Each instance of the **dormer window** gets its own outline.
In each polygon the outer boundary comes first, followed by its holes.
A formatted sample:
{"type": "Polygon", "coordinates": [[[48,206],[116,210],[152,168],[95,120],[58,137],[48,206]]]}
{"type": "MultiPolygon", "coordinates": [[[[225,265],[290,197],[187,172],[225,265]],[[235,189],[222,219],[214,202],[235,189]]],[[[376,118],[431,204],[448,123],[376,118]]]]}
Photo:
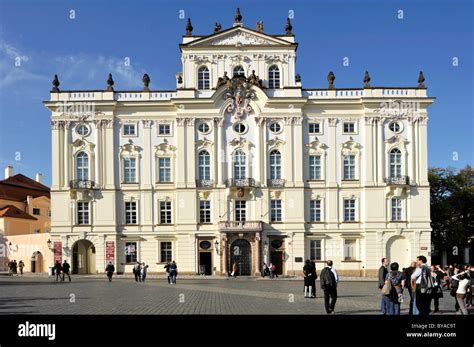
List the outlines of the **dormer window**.
{"type": "Polygon", "coordinates": [[[269,84],[269,88],[272,89],[280,88],[280,77],[279,68],[275,65],[274,65],[269,68],[269,78],[268,76],[269,84]]]}
{"type": "Polygon", "coordinates": [[[210,76],[208,68],[205,66],[203,66],[199,68],[198,73],[198,89],[202,90],[205,89],[210,89],[210,76]]]}
{"type": "Polygon", "coordinates": [[[240,66],[236,66],[233,70],[233,76],[235,77],[240,76],[245,77],[245,72],[242,66],[238,65],[240,66]]]}

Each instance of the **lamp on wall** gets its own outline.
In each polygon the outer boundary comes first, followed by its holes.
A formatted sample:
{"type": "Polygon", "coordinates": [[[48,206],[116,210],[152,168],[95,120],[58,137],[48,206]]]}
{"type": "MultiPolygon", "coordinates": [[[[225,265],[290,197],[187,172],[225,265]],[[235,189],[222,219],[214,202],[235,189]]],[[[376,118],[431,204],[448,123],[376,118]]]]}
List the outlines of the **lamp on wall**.
{"type": "Polygon", "coordinates": [[[217,254],[219,254],[219,244],[218,240],[215,240],[214,244],[215,248],[217,254]]]}
{"type": "Polygon", "coordinates": [[[47,244],[48,248],[51,249],[51,247],[52,243],[50,239],[48,239],[47,244]]]}

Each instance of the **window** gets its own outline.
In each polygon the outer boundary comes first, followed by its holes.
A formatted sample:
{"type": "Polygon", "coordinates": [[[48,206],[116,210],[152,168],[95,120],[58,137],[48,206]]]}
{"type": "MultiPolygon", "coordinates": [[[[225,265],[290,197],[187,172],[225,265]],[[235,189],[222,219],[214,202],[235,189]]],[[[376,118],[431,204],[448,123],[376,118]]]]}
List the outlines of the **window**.
{"type": "Polygon", "coordinates": [[[238,221],[245,221],[246,219],[246,201],[240,200],[236,200],[235,203],[235,220],[238,221]]]}
{"type": "Polygon", "coordinates": [[[347,155],[345,156],[344,157],[344,166],[343,179],[346,180],[354,180],[356,179],[355,174],[355,155],[347,155]]]}
{"type": "Polygon", "coordinates": [[[279,68],[275,65],[274,65],[269,68],[269,79],[268,77],[269,83],[269,88],[271,89],[280,88],[280,77],[279,68]]]}
{"type": "Polygon", "coordinates": [[[310,155],[309,158],[309,179],[312,180],[321,180],[321,156],[319,155],[310,155]]]}
{"type": "Polygon", "coordinates": [[[353,122],[344,122],[343,125],[343,133],[348,134],[355,133],[355,123],[353,122]]]}
{"type": "Polygon", "coordinates": [[[389,122],[389,127],[390,131],[394,132],[395,133],[399,133],[401,131],[401,127],[400,123],[396,122],[391,122],[390,124],[389,122]]]}
{"type": "Polygon", "coordinates": [[[125,224],[130,225],[137,224],[137,203],[135,202],[125,202],[125,224]]]}
{"type": "Polygon", "coordinates": [[[124,183],[132,183],[136,182],[136,158],[124,158],[124,183]]]}
{"type": "Polygon", "coordinates": [[[353,199],[345,199],[344,202],[344,221],[348,222],[353,221],[355,221],[355,200],[353,199]]]}
{"type": "Polygon", "coordinates": [[[168,263],[172,261],[172,242],[168,241],[164,241],[160,242],[160,262],[163,263],[168,263]]]}
{"type": "Polygon", "coordinates": [[[158,125],[158,135],[166,136],[167,135],[171,135],[171,125],[169,124],[163,123],[158,125]]]}
{"type": "Polygon", "coordinates": [[[199,179],[202,180],[210,180],[210,155],[207,150],[203,150],[201,151],[200,151],[198,156],[199,174],[199,179]]]}
{"type": "Polygon", "coordinates": [[[209,71],[207,67],[203,66],[204,67],[200,67],[198,71],[198,89],[202,90],[203,89],[209,89],[210,87],[210,78],[209,71]]]}
{"type": "Polygon", "coordinates": [[[160,224],[172,224],[172,216],[171,201],[160,201],[160,224]]]}
{"type": "Polygon", "coordinates": [[[270,179],[281,179],[281,155],[279,151],[277,150],[273,150],[270,154],[270,179]]]}
{"type": "Polygon", "coordinates": [[[321,220],[321,200],[310,200],[310,222],[320,222],[321,220]]]}
{"type": "Polygon", "coordinates": [[[282,200],[271,200],[271,222],[281,222],[282,220],[282,200]]]}
{"type": "Polygon", "coordinates": [[[234,179],[244,179],[246,176],[246,157],[245,153],[239,150],[234,153],[234,179]]]}
{"type": "Polygon", "coordinates": [[[199,205],[200,207],[200,223],[211,223],[211,202],[207,200],[201,200],[199,205]]]}
{"type": "Polygon", "coordinates": [[[123,129],[123,135],[126,136],[135,136],[136,134],[136,125],[134,124],[124,124],[123,129]]]}
{"type": "Polygon", "coordinates": [[[399,149],[395,148],[390,151],[390,177],[400,177],[401,175],[401,168],[402,170],[401,163],[401,152],[399,149]]]}
{"type": "Polygon", "coordinates": [[[392,220],[393,221],[399,221],[403,220],[402,213],[402,200],[398,198],[394,198],[392,199],[391,200],[392,220]]]}
{"type": "Polygon", "coordinates": [[[209,124],[205,122],[201,122],[198,126],[198,131],[203,134],[206,134],[210,132],[210,128],[209,124]]]}
{"type": "Polygon", "coordinates": [[[234,77],[239,76],[245,77],[245,72],[242,66],[238,65],[240,66],[236,66],[233,70],[233,75],[234,77]]]}
{"type": "Polygon", "coordinates": [[[81,152],[77,154],[76,159],[76,179],[82,181],[90,180],[89,179],[89,163],[88,156],[85,152],[81,152]]]}
{"type": "Polygon", "coordinates": [[[165,157],[158,158],[159,183],[160,182],[171,182],[171,158],[166,157],[165,157]]]}
{"type": "Polygon", "coordinates": [[[356,247],[356,240],[346,240],[348,239],[344,240],[344,259],[347,260],[356,260],[356,253],[355,255],[356,247]]]}
{"type": "Polygon", "coordinates": [[[87,202],[77,202],[77,224],[81,225],[85,225],[89,224],[89,203],[87,202]]]}
{"type": "Polygon", "coordinates": [[[137,261],[137,243],[135,242],[126,242],[125,245],[126,264],[136,263],[137,261]]]}
{"type": "Polygon", "coordinates": [[[40,209],[38,208],[33,208],[33,215],[40,215],[40,209]]]}
{"type": "Polygon", "coordinates": [[[320,132],[320,123],[309,123],[308,126],[308,130],[309,134],[319,134],[320,132]]]}
{"type": "Polygon", "coordinates": [[[273,133],[279,133],[281,130],[281,125],[277,122],[271,122],[269,126],[270,131],[273,133]]]}
{"type": "Polygon", "coordinates": [[[236,133],[241,134],[245,133],[247,129],[246,125],[242,123],[236,123],[233,128],[236,133]]]}
{"type": "Polygon", "coordinates": [[[314,261],[318,261],[322,260],[321,244],[321,240],[310,240],[310,260],[314,261]]]}
{"type": "Polygon", "coordinates": [[[83,136],[87,136],[89,134],[90,130],[88,126],[84,124],[79,124],[76,128],[76,133],[79,135],[83,136]]]}

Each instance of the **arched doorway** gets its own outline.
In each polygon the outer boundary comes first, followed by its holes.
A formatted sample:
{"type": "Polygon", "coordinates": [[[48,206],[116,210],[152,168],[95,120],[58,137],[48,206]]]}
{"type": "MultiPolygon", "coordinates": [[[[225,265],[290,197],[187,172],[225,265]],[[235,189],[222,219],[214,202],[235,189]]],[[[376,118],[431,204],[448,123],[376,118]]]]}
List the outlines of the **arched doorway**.
{"type": "Polygon", "coordinates": [[[252,267],[251,254],[251,247],[250,243],[246,240],[243,239],[239,239],[234,241],[231,245],[230,252],[230,263],[229,270],[232,271],[232,267],[235,262],[237,265],[237,275],[250,276],[252,267]]]}
{"type": "Polygon", "coordinates": [[[72,274],[89,274],[96,273],[95,254],[95,248],[91,241],[83,239],[75,242],[72,248],[73,249],[72,256],[72,274]]]}
{"type": "Polygon", "coordinates": [[[410,244],[408,240],[404,237],[400,236],[394,236],[388,240],[387,245],[387,251],[386,253],[391,263],[397,262],[402,270],[403,267],[408,267],[412,259],[410,257],[410,244]]]}
{"type": "Polygon", "coordinates": [[[43,272],[43,256],[40,251],[35,251],[37,252],[34,252],[31,258],[31,272],[34,273],[38,273],[43,272]]]}

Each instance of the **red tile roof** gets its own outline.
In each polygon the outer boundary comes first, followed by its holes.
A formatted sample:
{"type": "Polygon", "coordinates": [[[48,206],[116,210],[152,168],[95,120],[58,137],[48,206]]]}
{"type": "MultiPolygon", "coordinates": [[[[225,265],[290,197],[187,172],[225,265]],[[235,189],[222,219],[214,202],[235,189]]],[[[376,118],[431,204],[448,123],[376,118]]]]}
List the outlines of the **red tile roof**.
{"type": "Polygon", "coordinates": [[[1,209],[0,210],[0,218],[3,217],[18,218],[25,219],[36,220],[38,219],[21,210],[15,206],[12,205],[8,205],[1,209]]]}
{"type": "Polygon", "coordinates": [[[21,174],[17,174],[6,179],[0,181],[0,199],[12,200],[17,201],[25,201],[28,195],[34,198],[38,197],[43,196],[50,198],[50,189],[46,186],[21,174]]]}

